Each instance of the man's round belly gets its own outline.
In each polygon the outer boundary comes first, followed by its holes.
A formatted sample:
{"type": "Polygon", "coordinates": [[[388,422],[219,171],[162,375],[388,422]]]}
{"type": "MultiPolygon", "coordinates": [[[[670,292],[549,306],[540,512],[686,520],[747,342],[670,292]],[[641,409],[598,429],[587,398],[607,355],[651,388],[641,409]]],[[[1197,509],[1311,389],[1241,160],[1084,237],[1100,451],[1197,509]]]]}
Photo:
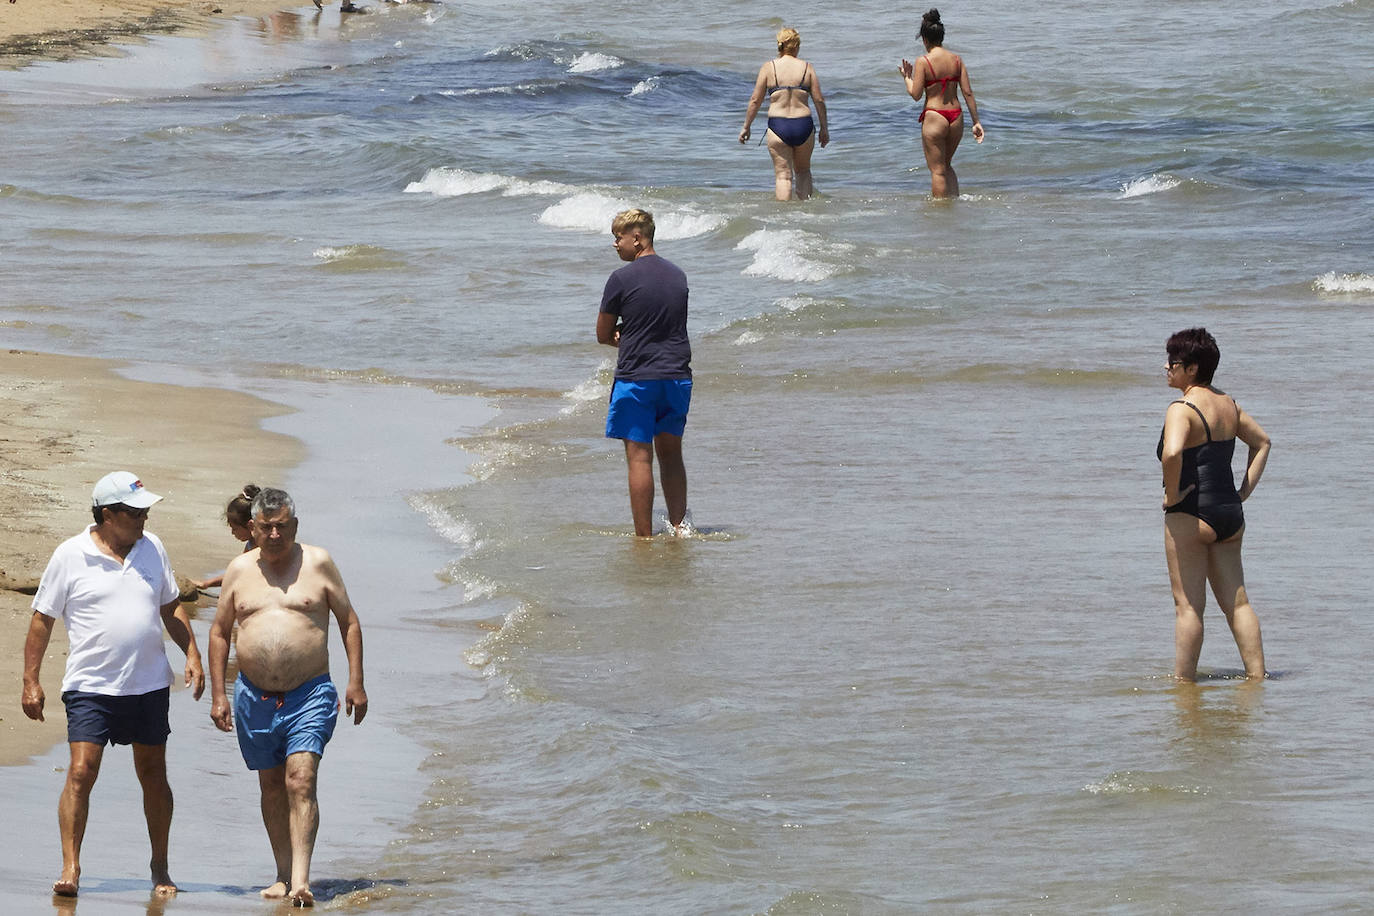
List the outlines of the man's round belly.
{"type": "Polygon", "coordinates": [[[280,610],[258,611],[240,624],[236,645],[236,656],[240,672],[259,689],[277,692],[286,692],[313,678],[329,671],[327,631],[299,612],[280,610]]]}

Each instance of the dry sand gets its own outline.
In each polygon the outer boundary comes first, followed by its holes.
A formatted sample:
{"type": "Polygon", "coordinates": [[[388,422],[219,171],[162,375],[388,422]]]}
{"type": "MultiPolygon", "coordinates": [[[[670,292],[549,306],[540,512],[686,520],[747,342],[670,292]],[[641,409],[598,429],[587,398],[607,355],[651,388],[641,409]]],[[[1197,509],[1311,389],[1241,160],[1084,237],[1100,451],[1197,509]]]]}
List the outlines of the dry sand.
{"type": "MultiPolygon", "coordinates": [[[[90,493],[95,481],[111,470],[130,470],[165,499],[152,509],[147,527],[164,541],[179,579],[196,578],[223,568],[239,549],[223,521],[224,504],[247,482],[279,486],[285,472],[304,457],[304,446],[295,438],[262,430],[261,421],[286,409],[238,392],[128,381],[114,373],[116,362],[0,350],[0,686],[0,765],[21,763],[66,737],[60,690],[67,643],[58,625],[40,676],[47,698],[44,724],[26,719],[19,705],[23,645],[29,625],[31,595],[54,547],[90,523],[90,493]]],[[[168,643],[174,670],[181,671],[181,654],[168,643]]],[[[209,602],[203,597],[192,615],[207,613],[209,602]]]]}
{"type": "Polygon", "coordinates": [[[288,0],[12,0],[0,0],[0,67],[17,67],[39,60],[62,60],[83,54],[96,53],[111,42],[136,40],[139,35],[203,29],[215,18],[242,16],[266,17],[277,11],[308,5],[288,0]]]}

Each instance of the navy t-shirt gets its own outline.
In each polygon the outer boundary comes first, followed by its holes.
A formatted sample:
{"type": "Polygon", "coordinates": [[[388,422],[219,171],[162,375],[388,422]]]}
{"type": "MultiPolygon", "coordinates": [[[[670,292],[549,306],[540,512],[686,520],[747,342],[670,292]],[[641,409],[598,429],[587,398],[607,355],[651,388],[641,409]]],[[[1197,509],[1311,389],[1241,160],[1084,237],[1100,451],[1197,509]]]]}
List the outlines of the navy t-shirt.
{"type": "Polygon", "coordinates": [[[615,379],[634,381],[691,378],[691,352],[687,334],[688,288],[685,272],[659,255],[645,255],[614,271],[605,286],[600,312],[619,316],[620,335],[615,379]]]}

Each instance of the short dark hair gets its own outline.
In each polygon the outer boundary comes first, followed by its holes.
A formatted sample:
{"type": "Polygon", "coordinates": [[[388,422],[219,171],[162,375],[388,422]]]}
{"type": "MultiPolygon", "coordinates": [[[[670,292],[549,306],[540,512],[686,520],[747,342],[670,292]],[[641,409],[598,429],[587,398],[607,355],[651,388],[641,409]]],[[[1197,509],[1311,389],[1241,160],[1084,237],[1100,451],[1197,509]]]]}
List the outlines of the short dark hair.
{"type": "Polygon", "coordinates": [[[92,510],[94,521],[97,526],[103,524],[104,520],[102,510],[110,506],[93,506],[92,510]]]}
{"type": "Polygon", "coordinates": [[[287,491],[268,487],[261,489],[253,499],[251,509],[253,518],[262,518],[268,515],[273,515],[285,508],[293,519],[296,515],[294,503],[287,491]]]}
{"type": "Polygon", "coordinates": [[[942,45],[945,33],[945,29],[942,23],[938,9],[932,7],[923,17],[918,37],[934,46],[942,45]]]}
{"type": "Polygon", "coordinates": [[[1170,363],[1177,362],[1185,366],[1194,365],[1198,366],[1197,383],[1210,386],[1220,359],[1219,348],[1213,336],[1204,327],[1196,327],[1177,332],[1167,340],[1166,349],[1170,363]]]}

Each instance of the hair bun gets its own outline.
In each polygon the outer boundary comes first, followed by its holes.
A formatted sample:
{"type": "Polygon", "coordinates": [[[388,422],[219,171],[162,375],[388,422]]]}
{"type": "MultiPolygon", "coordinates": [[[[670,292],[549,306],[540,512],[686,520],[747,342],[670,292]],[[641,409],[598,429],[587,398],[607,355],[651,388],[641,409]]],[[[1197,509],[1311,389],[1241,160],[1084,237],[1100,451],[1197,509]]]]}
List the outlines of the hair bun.
{"type": "Polygon", "coordinates": [[[941,22],[940,14],[937,8],[931,8],[923,17],[923,22],[927,22],[932,24],[936,24],[941,22]]]}

